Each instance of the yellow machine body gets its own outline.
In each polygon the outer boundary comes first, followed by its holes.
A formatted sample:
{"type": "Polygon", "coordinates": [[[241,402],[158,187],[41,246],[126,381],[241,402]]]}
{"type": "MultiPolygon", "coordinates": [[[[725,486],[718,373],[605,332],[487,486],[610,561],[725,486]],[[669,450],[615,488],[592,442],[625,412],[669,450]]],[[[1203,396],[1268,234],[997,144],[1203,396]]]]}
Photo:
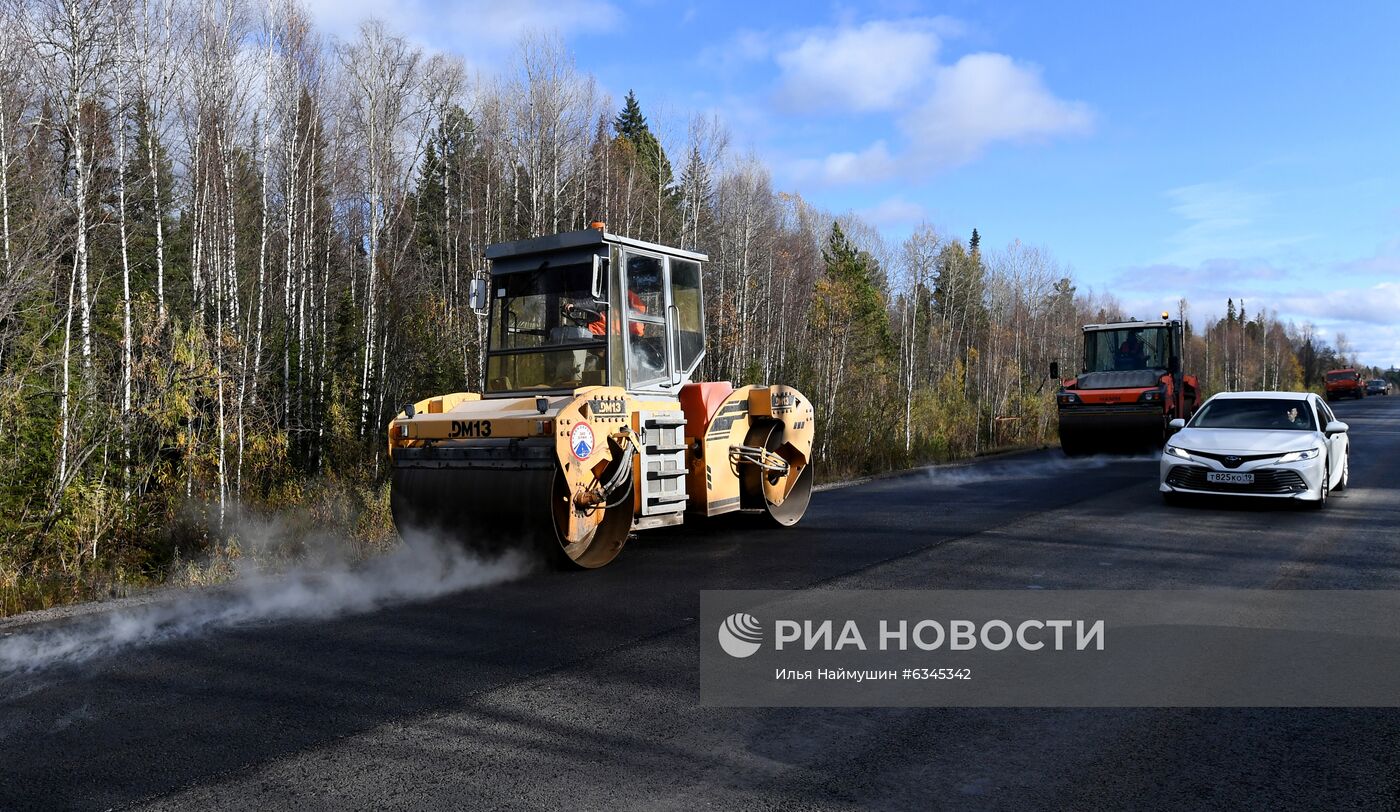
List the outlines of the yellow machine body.
{"type": "Polygon", "coordinates": [[[628,240],[592,230],[497,246],[487,252],[496,262],[484,293],[492,296],[487,392],[436,395],[406,406],[388,425],[388,448],[392,464],[391,501],[396,525],[405,539],[446,538],[484,552],[529,543],[561,565],[593,569],[612,561],[633,531],[682,523],[686,515],[711,516],[743,510],[778,526],[794,525],[804,513],[811,494],[815,415],[811,402],[793,387],[690,382],[704,349],[699,282],[700,255],[628,240]]]}

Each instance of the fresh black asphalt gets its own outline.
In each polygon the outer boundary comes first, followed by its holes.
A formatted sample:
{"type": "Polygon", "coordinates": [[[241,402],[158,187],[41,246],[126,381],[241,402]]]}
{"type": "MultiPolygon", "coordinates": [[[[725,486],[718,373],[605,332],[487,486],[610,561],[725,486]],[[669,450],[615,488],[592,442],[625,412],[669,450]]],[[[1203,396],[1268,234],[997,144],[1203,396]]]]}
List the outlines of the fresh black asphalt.
{"type": "Polygon", "coordinates": [[[906,588],[1017,589],[1278,588],[1396,589],[1400,578],[1400,397],[1377,397],[1334,407],[1352,427],[1351,487],[1320,512],[1226,502],[1167,508],[1157,495],[1155,459],[1069,460],[1050,450],[909,474],[816,493],[805,521],[793,529],[752,531],[737,521],[716,520],[639,536],[612,566],[590,573],[537,573],[516,581],[339,619],[252,624],[0,679],[0,809],[278,809],[1117,808],[1394,808],[1400,795],[1400,712],[1388,710],[1176,709],[723,709],[698,705],[696,619],[701,589],[906,588]]]}

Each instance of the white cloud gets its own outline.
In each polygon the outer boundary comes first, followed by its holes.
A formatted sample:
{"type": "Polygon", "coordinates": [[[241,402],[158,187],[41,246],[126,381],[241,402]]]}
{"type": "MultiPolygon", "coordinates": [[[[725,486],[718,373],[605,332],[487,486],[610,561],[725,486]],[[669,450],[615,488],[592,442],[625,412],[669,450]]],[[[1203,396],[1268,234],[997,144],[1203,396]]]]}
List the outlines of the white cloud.
{"type": "Polygon", "coordinates": [[[1119,295],[1128,313],[1144,318],[1167,309],[1175,314],[1177,299],[1185,297],[1191,305],[1190,319],[1199,324],[1225,316],[1227,299],[1246,309],[1251,318],[1263,310],[1297,326],[1311,321],[1326,340],[1334,343],[1336,334],[1344,332],[1363,364],[1388,366],[1400,362],[1400,282],[1387,281],[1366,285],[1345,269],[1355,263],[1345,261],[1314,271],[1301,273],[1265,263],[1233,260],[1213,260],[1194,265],[1156,265],[1125,269],[1108,283],[1107,290],[1119,295]],[[1319,287],[1314,279],[1331,280],[1333,287],[1319,287]]]}
{"type": "Polygon", "coordinates": [[[496,57],[513,46],[525,34],[532,31],[557,32],[562,35],[612,31],[622,23],[622,13],[609,0],[577,0],[551,3],[546,0],[455,0],[448,2],[429,0],[397,0],[389,16],[384,4],[375,0],[306,0],[308,9],[321,29],[341,39],[353,38],[360,23],[371,17],[379,17],[410,39],[436,49],[459,53],[469,61],[477,63],[496,57]]]}
{"type": "Polygon", "coordinates": [[[897,167],[897,162],[883,141],[877,141],[865,149],[857,152],[839,152],[830,154],[819,160],[805,159],[794,161],[790,164],[792,174],[799,177],[813,179],[832,184],[852,184],[884,179],[892,175],[897,167]]]}
{"type": "Polygon", "coordinates": [[[1393,325],[1400,316],[1400,283],[1384,282],[1368,287],[1347,289],[1335,288],[1326,290],[1295,294],[1284,297],[1282,307],[1306,317],[1330,321],[1351,322],[1372,325],[1393,325]]]}
{"type": "Polygon", "coordinates": [[[1342,267],[1342,271],[1349,274],[1359,274],[1381,276],[1395,276],[1400,277],[1400,239],[1391,239],[1379,246],[1373,255],[1347,263],[1342,267]]]}
{"type": "Polygon", "coordinates": [[[730,37],[716,44],[707,45],[700,50],[697,56],[698,63],[710,71],[727,76],[733,76],[754,63],[767,60],[771,56],[773,45],[772,37],[769,33],[748,29],[741,29],[730,37]]]}
{"type": "Polygon", "coordinates": [[[1272,224],[1275,218],[1273,197],[1245,189],[1232,182],[1206,182],[1169,189],[1165,195],[1173,202],[1169,210],[1186,221],[1185,225],[1168,239],[1172,252],[1162,261],[1180,264],[1195,264],[1222,257],[1262,256],[1311,240],[1313,235],[1281,230],[1272,224]]]}
{"type": "Polygon", "coordinates": [[[940,68],[935,76],[931,97],[902,123],[911,140],[911,149],[924,163],[939,167],[964,163],[977,157],[988,145],[1000,141],[1025,141],[1054,136],[1086,134],[1092,130],[1095,116],[1085,103],[1059,99],[1046,88],[1038,68],[996,53],[980,53],[964,56],[951,66],[940,68]]]}
{"type": "Polygon", "coordinates": [[[881,228],[892,229],[914,225],[926,219],[927,212],[924,206],[897,195],[881,201],[873,206],[855,211],[858,216],[881,228]]]}
{"type": "MultiPolygon", "coordinates": [[[[1266,262],[1229,259],[1210,259],[1196,265],[1161,263],[1127,268],[1118,273],[1111,282],[1113,291],[1158,292],[1165,286],[1184,289],[1223,285],[1222,290],[1237,289],[1241,283],[1265,283],[1272,286],[1295,277],[1292,272],[1266,262]]],[[[1224,296],[1238,295],[1226,292],[1224,296]]]]}
{"type": "Polygon", "coordinates": [[[858,26],[807,32],[790,47],[776,54],[775,60],[782,72],[780,98],[796,110],[831,112],[890,110],[902,104],[910,92],[920,86],[934,68],[941,40],[927,21],[873,21],[858,26]]]}
{"type": "Polygon", "coordinates": [[[1096,115],[1087,103],[1059,98],[1045,85],[1040,68],[999,53],[974,53],[945,65],[937,61],[944,36],[956,34],[956,26],[941,20],[880,21],[800,34],[790,47],[777,52],[773,59],[780,68],[779,99],[798,111],[829,114],[888,113],[900,138],[897,150],[881,139],[862,150],[833,153],[825,159],[794,162],[800,178],[835,184],[878,182],[900,175],[917,177],[977,159],[990,145],[1001,142],[1019,143],[1092,132],[1096,115]]]}

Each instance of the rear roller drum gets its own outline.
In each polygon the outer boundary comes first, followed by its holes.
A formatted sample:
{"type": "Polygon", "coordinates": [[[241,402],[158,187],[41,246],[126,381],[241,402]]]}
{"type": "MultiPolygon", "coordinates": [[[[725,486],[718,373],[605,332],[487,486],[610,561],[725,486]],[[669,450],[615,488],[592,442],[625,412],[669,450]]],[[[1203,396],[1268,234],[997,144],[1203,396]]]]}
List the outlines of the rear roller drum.
{"type": "Polygon", "coordinates": [[[798,468],[783,452],[783,426],[777,422],[752,426],[746,438],[745,445],[764,449],[784,458],[790,465],[786,472],[767,470],[749,462],[741,466],[742,506],[746,509],[756,510],[764,522],[786,527],[796,524],[804,515],[810,500],[814,477],[813,466],[810,461],[798,468]]]}

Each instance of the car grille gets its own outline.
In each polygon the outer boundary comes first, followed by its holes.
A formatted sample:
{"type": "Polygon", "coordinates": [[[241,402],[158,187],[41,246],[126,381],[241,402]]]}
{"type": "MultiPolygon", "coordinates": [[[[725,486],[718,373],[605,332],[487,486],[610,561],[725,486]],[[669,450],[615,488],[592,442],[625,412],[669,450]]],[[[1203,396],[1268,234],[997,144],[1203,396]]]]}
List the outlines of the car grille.
{"type": "Polygon", "coordinates": [[[1212,453],[1192,450],[1187,451],[1194,456],[1202,457],[1218,461],[1227,468],[1234,469],[1245,463],[1268,459],[1274,459],[1280,457],[1283,453],[1275,453],[1252,455],[1236,455],[1212,453]]]}
{"type": "Polygon", "coordinates": [[[1250,484],[1242,484],[1209,482],[1206,478],[1207,469],[1194,466],[1175,466],[1168,475],[1166,483],[1172,486],[1185,489],[1221,493],[1250,494],[1289,494],[1301,492],[1307,489],[1306,483],[1297,472],[1289,470],[1267,470],[1254,471],[1254,482],[1250,484]]]}

